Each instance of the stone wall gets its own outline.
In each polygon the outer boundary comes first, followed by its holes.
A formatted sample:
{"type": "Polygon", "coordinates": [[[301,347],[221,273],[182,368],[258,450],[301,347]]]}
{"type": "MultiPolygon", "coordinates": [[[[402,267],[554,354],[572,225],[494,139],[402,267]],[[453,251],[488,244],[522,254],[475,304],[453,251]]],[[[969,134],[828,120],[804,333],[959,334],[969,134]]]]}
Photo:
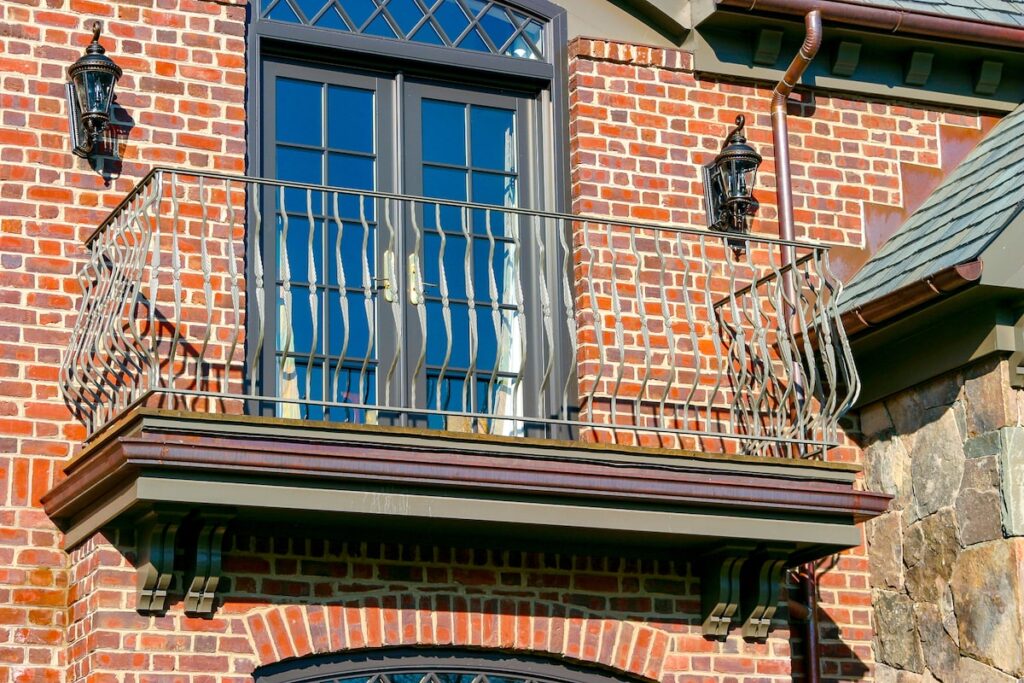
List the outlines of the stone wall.
{"type": "Polygon", "coordinates": [[[929,681],[998,682],[1024,678],[1024,529],[1024,421],[1024,393],[1009,388],[1007,362],[991,357],[963,370],[950,373],[866,407],[861,411],[868,488],[895,496],[889,512],[868,524],[868,542],[874,607],[876,678],[880,683],[929,681]]]}

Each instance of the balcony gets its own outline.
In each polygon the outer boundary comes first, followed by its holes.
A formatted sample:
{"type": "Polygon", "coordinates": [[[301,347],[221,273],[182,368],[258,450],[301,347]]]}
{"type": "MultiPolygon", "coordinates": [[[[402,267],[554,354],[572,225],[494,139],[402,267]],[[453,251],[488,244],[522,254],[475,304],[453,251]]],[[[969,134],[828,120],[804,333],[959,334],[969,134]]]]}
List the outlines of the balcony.
{"type": "Polygon", "coordinates": [[[886,498],[854,490],[855,468],[823,461],[823,453],[838,442],[837,420],[856,398],[858,380],[835,305],[839,285],[830,274],[826,247],[772,238],[218,174],[158,169],[147,175],[88,240],[90,257],[80,273],[83,301],[61,373],[63,396],[88,429],[88,441],[45,502],[74,545],[105,524],[143,520],[155,539],[182,520],[222,520],[237,516],[321,523],[342,519],[351,527],[421,534],[477,534],[537,542],[721,549],[798,561],[859,543],[855,522],[884,510],[886,498]]]}

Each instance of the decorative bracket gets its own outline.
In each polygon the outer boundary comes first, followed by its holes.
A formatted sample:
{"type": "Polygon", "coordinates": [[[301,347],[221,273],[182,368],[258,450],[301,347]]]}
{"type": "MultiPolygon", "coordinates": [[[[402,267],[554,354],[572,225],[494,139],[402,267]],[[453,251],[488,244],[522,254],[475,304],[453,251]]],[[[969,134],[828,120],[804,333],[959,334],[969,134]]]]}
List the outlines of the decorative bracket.
{"type": "Polygon", "coordinates": [[[719,548],[701,557],[702,566],[700,578],[701,588],[702,626],[703,634],[707,637],[724,640],[728,634],[733,619],[739,610],[740,596],[741,570],[754,547],[745,545],[732,545],[719,548]]]}
{"type": "Polygon", "coordinates": [[[163,612],[166,608],[168,591],[173,577],[175,553],[175,542],[181,523],[186,515],[185,511],[176,509],[152,508],[141,516],[137,522],[137,546],[138,550],[137,571],[137,611],[147,614],[163,612]]]}
{"type": "Polygon", "coordinates": [[[743,619],[742,634],[744,638],[761,641],[766,639],[771,629],[771,624],[780,600],[782,581],[789,554],[784,549],[771,547],[760,551],[748,559],[743,568],[741,580],[741,615],[743,619]]]}
{"type": "Polygon", "coordinates": [[[216,591],[221,577],[222,545],[228,522],[234,515],[228,512],[201,513],[198,519],[199,527],[196,535],[193,576],[185,595],[184,610],[186,614],[197,616],[212,616],[215,606],[216,591]]]}
{"type": "Polygon", "coordinates": [[[1008,359],[1009,383],[1011,387],[1019,389],[1024,387],[1024,314],[1019,314],[1016,322],[1013,328],[1013,350],[1008,359]]]}

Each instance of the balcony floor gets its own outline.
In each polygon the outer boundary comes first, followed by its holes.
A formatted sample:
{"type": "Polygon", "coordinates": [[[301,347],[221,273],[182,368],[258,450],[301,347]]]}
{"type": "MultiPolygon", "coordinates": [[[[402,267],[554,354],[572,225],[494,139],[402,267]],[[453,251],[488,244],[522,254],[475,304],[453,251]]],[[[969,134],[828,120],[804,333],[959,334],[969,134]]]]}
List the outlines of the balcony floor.
{"type": "Polygon", "coordinates": [[[792,562],[823,556],[861,543],[857,522],[881,513],[889,502],[886,496],[855,490],[856,466],[813,461],[718,454],[283,419],[191,413],[140,408],[113,423],[65,467],[67,477],[43,498],[46,510],[65,531],[67,547],[75,546],[108,524],[129,524],[154,506],[179,508],[186,512],[221,511],[237,519],[286,521],[372,532],[374,536],[411,536],[421,540],[502,539],[503,544],[598,548],[656,552],[683,547],[708,548],[735,542],[784,546],[792,562]]]}

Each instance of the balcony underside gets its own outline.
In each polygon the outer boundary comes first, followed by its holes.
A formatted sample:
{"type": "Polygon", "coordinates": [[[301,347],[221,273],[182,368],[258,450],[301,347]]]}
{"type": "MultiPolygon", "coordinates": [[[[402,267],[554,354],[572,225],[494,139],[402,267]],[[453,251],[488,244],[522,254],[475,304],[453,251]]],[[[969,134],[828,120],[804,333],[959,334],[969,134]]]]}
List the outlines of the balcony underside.
{"type": "Polygon", "coordinates": [[[409,534],[417,538],[522,541],[565,548],[567,543],[610,548],[678,551],[681,547],[710,548],[730,542],[784,546],[791,561],[820,556],[860,544],[857,522],[884,511],[888,497],[854,490],[855,468],[838,464],[451,433],[277,419],[138,409],[111,425],[66,468],[67,478],[43,498],[47,511],[67,534],[67,546],[74,546],[106,525],[130,522],[153,506],[224,512],[238,519],[292,521],[397,536],[409,534]]]}

